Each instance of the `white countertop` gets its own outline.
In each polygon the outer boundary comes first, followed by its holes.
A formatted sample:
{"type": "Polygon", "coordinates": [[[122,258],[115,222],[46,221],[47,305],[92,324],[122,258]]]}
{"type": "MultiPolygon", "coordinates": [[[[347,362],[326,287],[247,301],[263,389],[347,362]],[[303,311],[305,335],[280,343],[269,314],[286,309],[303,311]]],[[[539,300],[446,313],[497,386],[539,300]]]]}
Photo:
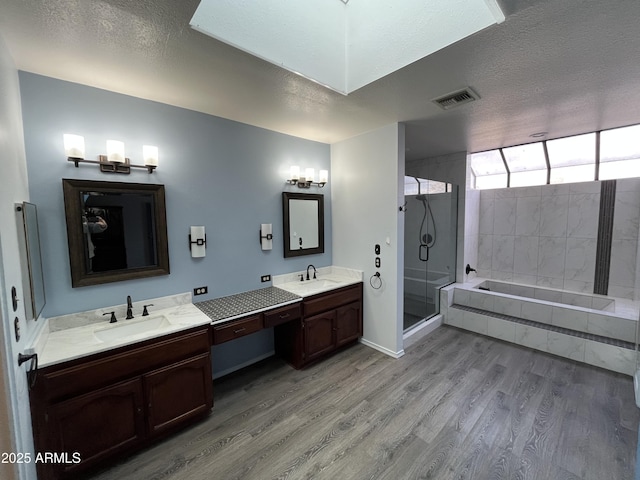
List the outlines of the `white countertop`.
{"type": "MultiPolygon", "coordinates": [[[[187,293],[135,302],[133,305],[136,318],[128,320],[124,319],[125,305],[121,305],[51,318],[36,340],[31,351],[38,353],[38,363],[40,368],[129,345],[199,326],[228,321],[234,318],[227,315],[212,322],[212,318],[191,302],[191,294],[187,293]],[[150,302],[155,306],[147,317],[139,316],[143,305],[150,302]],[[104,314],[115,310],[118,322],[111,324],[104,314]]],[[[363,272],[356,270],[333,266],[317,268],[316,279],[300,281],[299,274],[306,275],[306,271],[273,276],[273,286],[302,298],[362,282],[363,272]]],[[[298,302],[301,298],[289,298],[276,302],[280,305],[298,302]]],[[[266,292],[273,296],[271,289],[266,288],[256,292],[266,292]]],[[[244,295],[228,296],[242,299],[244,295]]],[[[247,316],[245,311],[239,316],[247,316]]]]}
{"type": "Polygon", "coordinates": [[[363,271],[334,266],[328,267],[317,268],[316,279],[312,278],[314,271],[310,268],[310,279],[306,281],[306,271],[276,276],[273,277],[273,286],[287,291],[301,297],[307,297],[346,286],[356,284],[363,281],[363,271]],[[301,281],[299,275],[303,275],[304,280],[301,281]]]}
{"type": "Polygon", "coordinates": [[[189,303],[154,311],[147,317],[140,316],[130,320],[121,319],[116,323],[111,324],[106,320],[100,323],[95,323],[78,327],[49,332],[45,340],[36,350],[38,354],[38,363],[40,368],[63,362],[106,351],[199,326],[211,324],[209,317],[196,307],[189,303]],[[127,334],[121,336],[113,330],[127,328],[127,334]],[[118,338],[111,339],[107,337],[115,333],[118,338]],[[136,331],[138,327],[143,327],[140,331],[136,331]],[[103,337],[102,341],[99,336],[103,337]]]}

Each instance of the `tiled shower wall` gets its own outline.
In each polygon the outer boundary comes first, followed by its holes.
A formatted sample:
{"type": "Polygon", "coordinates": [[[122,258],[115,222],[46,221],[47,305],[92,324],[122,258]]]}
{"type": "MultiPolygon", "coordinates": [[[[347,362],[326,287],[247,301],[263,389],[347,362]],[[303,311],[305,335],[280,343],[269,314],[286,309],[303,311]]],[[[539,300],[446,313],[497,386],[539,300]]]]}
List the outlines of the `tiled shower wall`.
{"type": "MultiPolygon", "coordinates": [[[[596,259],[601,182],[586,182],[582,183],[489,190],[482,190],[480,196],[478,259],[478,276],[589,293],[593,293],[596,259]]],[[[608,295],[633,299],[638,297],[637,267],[640,262],[638,254],[640,221],[640,179],[616,180],[616,191],[608,295]]]]}

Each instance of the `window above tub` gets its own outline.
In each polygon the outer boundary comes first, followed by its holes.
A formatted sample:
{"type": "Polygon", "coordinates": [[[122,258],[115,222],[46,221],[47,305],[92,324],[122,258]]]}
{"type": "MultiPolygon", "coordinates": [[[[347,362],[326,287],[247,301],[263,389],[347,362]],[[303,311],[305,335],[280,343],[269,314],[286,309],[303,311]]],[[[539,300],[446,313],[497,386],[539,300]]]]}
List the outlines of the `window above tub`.
{"type": "Polygon", "coordinates": [[[630,126],[521,145],[470,154],[471,169],[473,174],[473,185],[475,189],[486,189],[568,183],[636,177],[640,177],[640,125],[630,126]]]}

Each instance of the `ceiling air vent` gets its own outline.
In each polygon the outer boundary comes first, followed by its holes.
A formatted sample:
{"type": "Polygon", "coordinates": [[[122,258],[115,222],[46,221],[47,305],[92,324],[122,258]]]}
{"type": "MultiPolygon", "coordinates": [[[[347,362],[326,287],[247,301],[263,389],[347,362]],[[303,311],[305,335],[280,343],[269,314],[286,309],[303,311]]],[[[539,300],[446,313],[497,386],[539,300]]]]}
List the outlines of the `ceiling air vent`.
{"type": "Polygon", "coordinates": [[[468,86],[467,88],[454,92],[445,95],[434,99],[432,101],[444,110],[448,110],[455,107],[474,101],[480,98],[476,93],[471,90],[468,86]]]}

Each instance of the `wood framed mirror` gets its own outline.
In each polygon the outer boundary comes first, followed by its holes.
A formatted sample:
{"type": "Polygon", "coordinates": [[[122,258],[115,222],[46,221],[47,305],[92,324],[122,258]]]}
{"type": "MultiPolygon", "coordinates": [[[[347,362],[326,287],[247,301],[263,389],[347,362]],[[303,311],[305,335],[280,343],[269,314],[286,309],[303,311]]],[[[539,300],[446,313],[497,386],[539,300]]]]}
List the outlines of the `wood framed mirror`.
{"type": "Polygon", "coordinates": [[[324,194],[312,194],[283,192],[283,214],[284,258],[315,254],[324,253],[324,194]]]}
{"type": "Polygon", "coordinates": [[[169,263],[164,185],[63,179],[63,186],[72,288],[170,274],[169,263]]]}

